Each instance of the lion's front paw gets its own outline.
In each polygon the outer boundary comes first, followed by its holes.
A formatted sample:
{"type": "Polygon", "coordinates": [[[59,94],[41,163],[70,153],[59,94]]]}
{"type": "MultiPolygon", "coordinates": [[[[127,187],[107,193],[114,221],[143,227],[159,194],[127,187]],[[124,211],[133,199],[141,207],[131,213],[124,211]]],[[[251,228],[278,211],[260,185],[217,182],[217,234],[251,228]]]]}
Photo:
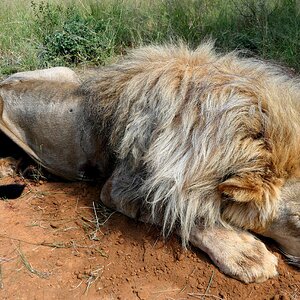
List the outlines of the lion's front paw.
{"type": "Polygon", "coordinates": [[[226,274],[247,283],[255,282],[259,283],[264,281],[277,275],[277,266],[278,262],[276,256],[269,252],[264,244],[253,236],[247,232],[239,231],[231,231],[224,229],[223,229],[207,233],[205,229],[203,234],[195,235],[196,239],[192,241],[195,246],[197,246],[206,252],[217,266],[226,274]]]}
{"type": "Polygon", "coordinates": [[[257,282],[257,283],[262,282],[277,275],[277,266],[278,262],[276,256],[269,252],[263,243],[256,239],[252,237],[252,241],[248,241],[242,244],[238,244],[233,248],[225,249],[223,253],[213,253],[212,258],[221,270],[225,273],[246,283],[257,282]]]}

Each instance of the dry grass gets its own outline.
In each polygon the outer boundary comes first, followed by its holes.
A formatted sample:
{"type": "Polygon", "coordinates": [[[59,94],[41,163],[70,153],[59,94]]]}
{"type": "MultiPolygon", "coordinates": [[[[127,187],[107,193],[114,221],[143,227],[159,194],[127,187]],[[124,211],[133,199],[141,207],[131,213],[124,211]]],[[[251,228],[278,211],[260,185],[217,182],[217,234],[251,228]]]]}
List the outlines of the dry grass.
{"type": "Polygon", "coordinates": [[[22,263],[27,270],[31,273],[43,279],[47,279],[51,274],[47,272],[39,271],[32,266],[28,260],[23,252],[22,252],[20,247],[16,247],[16,251],[17,251],[20,257],[22,263]]]}

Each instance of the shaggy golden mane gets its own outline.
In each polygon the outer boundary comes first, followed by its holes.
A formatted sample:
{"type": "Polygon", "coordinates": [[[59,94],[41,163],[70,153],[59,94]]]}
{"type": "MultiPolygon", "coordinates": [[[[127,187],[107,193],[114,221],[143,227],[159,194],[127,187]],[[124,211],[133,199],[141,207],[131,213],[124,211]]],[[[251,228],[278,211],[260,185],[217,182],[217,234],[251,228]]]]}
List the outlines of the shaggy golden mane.
{"type": "Polygon", "coordinates": [[[192,226],[200,222],[209,227],[219,222],[226,226],[235,226],[260,232],[273,218],[277,210],[277,202],[281,187],[287,179],[299,177],[300,134],[299,81],[283,74],[282,69],[265,62],[250,58],[244,58],[233,52],[225,55],[216,54],[211,43],[204,43],[195,50],[190,50],[186,45],[172,46],[152,46],[134,50],[116,64],[103,68],[95,78],[87,81],[81,86],[80,91],[86,98],[86,108],[100,133],[105,131],[110,140],[110,148],[116,156],[119,165],[133,175],[132,182],[139,182],[132,195],[128,191],[128,197],[132,201],[142,201],[152,212],[153,217],[162,216],[165,234],[176,225],[180,228],[184,243],[188,240],[192,226]]]}

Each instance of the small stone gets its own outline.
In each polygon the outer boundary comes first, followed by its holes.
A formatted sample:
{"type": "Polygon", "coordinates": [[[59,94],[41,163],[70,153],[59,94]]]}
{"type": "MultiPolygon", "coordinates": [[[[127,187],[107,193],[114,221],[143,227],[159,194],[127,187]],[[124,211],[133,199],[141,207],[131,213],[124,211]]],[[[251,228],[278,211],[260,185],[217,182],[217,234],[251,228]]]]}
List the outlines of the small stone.
{"type": "Polygon", "coordinates": [[[182,253],[177,253],[177,257],[175,258],[179,261],[182,261],[184,259],[185,255],[182,253]]]}
{"type": "Polygon", "coordinates": [[[57,260],[56,265],[57,266],[62,266],[63,264],[64,263],[60,260],[57,260]]]}

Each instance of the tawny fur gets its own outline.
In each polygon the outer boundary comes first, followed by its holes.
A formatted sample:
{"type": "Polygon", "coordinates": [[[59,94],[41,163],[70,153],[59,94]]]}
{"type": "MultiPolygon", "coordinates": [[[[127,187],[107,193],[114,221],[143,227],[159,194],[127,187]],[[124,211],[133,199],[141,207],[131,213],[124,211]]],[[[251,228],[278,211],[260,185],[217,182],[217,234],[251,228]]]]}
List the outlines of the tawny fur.
{"type": "Polygon", "coordinates": [[[25,151],[42,166],[52,173],[69,180],[97,180],[107,177],[111,168],[108,154],[105,150],[106,140],[101,138],[101,134],[95,133],[92,127],[93,122],[89,119],[89,115],[83,115],[84,98],[77,95],[77,91],[80,85],[80,79],[72,69],[62,67],[17,73],[12,75],[0,83],[0,130],[25,151]]]}

